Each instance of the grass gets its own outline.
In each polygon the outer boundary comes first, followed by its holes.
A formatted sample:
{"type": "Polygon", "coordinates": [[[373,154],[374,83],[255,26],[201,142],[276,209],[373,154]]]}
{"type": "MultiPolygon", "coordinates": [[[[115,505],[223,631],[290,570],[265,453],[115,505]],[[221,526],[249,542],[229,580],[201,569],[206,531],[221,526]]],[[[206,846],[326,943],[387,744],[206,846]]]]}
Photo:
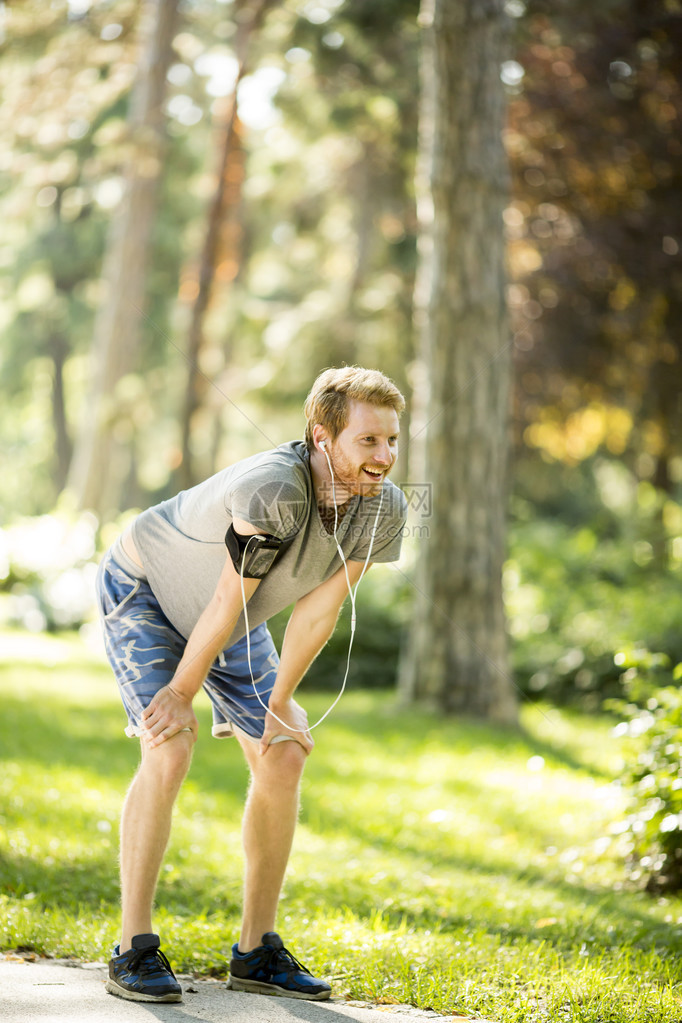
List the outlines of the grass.
{"type": "MultiPolygon", "coordinates": [[[[302,960],[334,982],[335,995],[484,1016],[505,1023],[528,1021],[678,1023],[682,1016],[682,898],[653,898],[625,887],[618,857],[618,825],[625,797],[616,783],[622,750],[605,718],[578,716],[546,706],[524,706],[520,732],[396,708],[391,693],[349,693],[320,731],[304,780],[301,818],[278,927],[302,960]]],[[[73,640],[13,635],[0,658],[0,948],[29,948],[48,955],[101,960],[117,938],[117,818],[122,795],[138,758],[135,743],[124,736],[122,714],[107,665],[73,640]]],[[[208,703],[200,699],[200,743],[177,807],[173,836],[162,873],[156,921],[169,956],[179,970],[221,976],[239,925],[241,874],[240,814],[247,778],[236,742],[211,740],[208,703]]],[[[312,715],[319,715],[330,697],[313,693],[303,698],[312,715]]]]}

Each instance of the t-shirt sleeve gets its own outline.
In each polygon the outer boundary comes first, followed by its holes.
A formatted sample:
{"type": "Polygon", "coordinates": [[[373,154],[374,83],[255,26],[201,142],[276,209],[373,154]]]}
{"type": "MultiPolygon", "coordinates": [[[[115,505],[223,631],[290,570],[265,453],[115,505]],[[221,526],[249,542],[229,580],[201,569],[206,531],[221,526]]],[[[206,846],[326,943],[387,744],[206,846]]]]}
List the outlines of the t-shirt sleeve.
{"type": "Polygon", "coordinates": [[[225,498],[226,511],[232,519],[238,518],[282,540],[290,539],[297,533],[305,519],[307,497],[304,484],[289,474],[280,476],[274,467],[260,466],[245,473],[232,483],[225,498]]]}
{"type": "MultiPolygon", "coordinates": [[[[384,497],[384,501],[372,548],[370,562],[375,563],[385,563],[397,561],[400,556],[402,541],[407,515],[407,500],[400,488],[392,487],[384,497]]],[[[362,562],[366,559],[370,544],[370,539],[376,516],[376,504],[368,512],[367,523],[362,536],[351,552],[349,560],[362,562]]]]}

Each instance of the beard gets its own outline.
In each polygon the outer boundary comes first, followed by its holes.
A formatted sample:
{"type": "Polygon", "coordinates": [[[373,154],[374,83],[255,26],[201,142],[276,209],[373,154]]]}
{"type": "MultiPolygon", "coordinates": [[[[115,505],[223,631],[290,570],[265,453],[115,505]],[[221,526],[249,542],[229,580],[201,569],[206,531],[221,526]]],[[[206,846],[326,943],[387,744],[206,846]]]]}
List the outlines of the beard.
{"type": "MultiPolygon", "coordinates": [[[[382,475],[374,481],[364,470],[364,465],[373,469],[373,464],[370,459],[366,462],[356,462],[333,444],[331,454],[331,460],[334,473],[337,504],[344,503],[353,496],[372,497],[379,494],[384,480],[388,475],[393,463],[386,467],[375,467],[382,475]]],[[[328,486],[329,503],[333,505],[333,498],[331,482],[328,486]]]]}

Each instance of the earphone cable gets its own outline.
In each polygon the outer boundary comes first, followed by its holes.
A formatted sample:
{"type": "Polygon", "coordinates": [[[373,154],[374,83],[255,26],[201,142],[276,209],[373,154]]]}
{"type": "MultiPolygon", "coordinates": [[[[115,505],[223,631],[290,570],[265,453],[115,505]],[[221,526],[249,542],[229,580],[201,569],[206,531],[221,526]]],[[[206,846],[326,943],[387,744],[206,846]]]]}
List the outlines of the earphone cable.
{"type": "Polygon", "coordinates": [[[325,449],[322,448],[330,468],[335,515],[333,535],[344,569],[348,591],[351,602],[351,628],[345,673],[340,691],[331,705],[317,721],[306,729],[294,728],[279,718],[263,701],[257,689],[252,669],[250,639],[247,605],[244,584],[244,566],[250,538],[245,547],[240,566],[240,581],[246,633],[247,657],[253,690],[261,706],[273,716],[276,721],[290,731],[304,733],[311,730],[321,724],[337,705],[345,690],[349,673],[351,653],[353,644],[356,624],[356,595],[358,587],[368,567],[377,530],[383,502],[383,487],[380,493],[379,504],[370,537],[370,543],[361,573],[354,588],[351,584],[346,559],[337,537],[338,517],[333,471],[330,458],[325,449]]]}

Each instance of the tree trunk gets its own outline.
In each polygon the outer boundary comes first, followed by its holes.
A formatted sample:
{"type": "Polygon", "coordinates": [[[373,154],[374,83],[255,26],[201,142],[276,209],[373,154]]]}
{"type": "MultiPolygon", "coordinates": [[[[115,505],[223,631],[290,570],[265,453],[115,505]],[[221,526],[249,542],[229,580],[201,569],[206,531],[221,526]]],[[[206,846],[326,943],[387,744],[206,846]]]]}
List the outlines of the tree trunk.
{"type": "MultiPolygon", "coordinates": [[[[200,369],[200,359],[205,340],[204,322],[211,298],[217,265],[221,260],[233,266],[229,279],[234,280],[240,260],[241,230],[239,220],[244,176],[243,161],[238,165],[236,158],[242,150],[237,109],[238,88],[247,70],[248,49],[251,36],[259,27],[274,0],[241,0],[235,13],[238,28],[235,46],[238,70],[233,91],[224,108],[224,113],[216,132],[216,185],[208,210],[203,244],[198,268],[197,293],[193,303],[187,349],[188,373],[182,417],[182,458],[177,475],[178,486],[183,489],[193,486],[204,474],[197,471],[196,459],[192,444],[196,414],[203,404],[209,382],[200,369]]],[[[216,443],[215,437],[206,441],[206,447],[212,451],[216,443]]],[[[219,432],[219,424],[214,427],[219,432]]]]}
{"type": "Polygon", "coordinates": [[[65,486],[72,450],[66,419],[66,410],[63,375],[65,362],[68,355],[68,346],[66,338],[63,333],[54,330],[48,339],[48,353],[52,361],[52,416],[55,444],[55,455],[53,472],[56,489],[59,491],[65,486]]]}
{"type": "Polygon", "coordinates": [[[422,700],[447,713],[464,713],[512,724],[518,720],[515,688],[510,676],[501,579],[505,548],[511,358],[505,304],[503,210],[507,200],[508,174],[502,138],[506,103],[499,68],[505,56],[506,23],[502,0],[423,0],[420,21],[424,32],[422,58],[423,91],[420,118],[420,158],[417,183],[420,224],[419,271],[414,295],[427,381],[427,394],[421,398],[425,412],[425,472],[434,489],[428,539],[420,549],[412,630],[400,672],[400,690],[406,701],[422,700]]]}
{"type": "Polygon", "coordinates": [[[147,267],[166,145],[163,109],[167,71],[172,60],[172,42],[177,14],[177,0],[147,0],[143,12],[141,54],[128,117],[130,149],[126,167],[124,195],[112,219],[103,271],[106,293],[94,327],[91,383],[84,420],[75,447],[68,483],[79,508],[89,508],[104,516],[118,511],[123,484],[130,467],[130,437],[134,427],[119,383],[137,367],[141,323],[144,313],[147,267]]]}
{"type": "Polygon", "coordinates": [[[229,223],[235,228],[239,227],[237,212],[241,205],[243,165],[239,177],[228,185],[227,177],[237,166],[235,158],[241,149],[236,108],[236,92],[244,70],[241,65],[227,120],[220,133],[219,166],[215,191],[209,208],[198,274],[198,292],[193,304],[187,347],[188,372],[182,416],[182,459],[176,476],[179,489],[185,489],[195,485],[204,473],[199,472],[193,442],[196,432],[195,416],[203,406],[210,382],[200,369],[200,358],[205,342],[204,321],[209,305],[218,262],[229,260],[232,274],[236,275],[239,255],[238,237],[232,232],[227,251],[220,239],[229,223]]]}

